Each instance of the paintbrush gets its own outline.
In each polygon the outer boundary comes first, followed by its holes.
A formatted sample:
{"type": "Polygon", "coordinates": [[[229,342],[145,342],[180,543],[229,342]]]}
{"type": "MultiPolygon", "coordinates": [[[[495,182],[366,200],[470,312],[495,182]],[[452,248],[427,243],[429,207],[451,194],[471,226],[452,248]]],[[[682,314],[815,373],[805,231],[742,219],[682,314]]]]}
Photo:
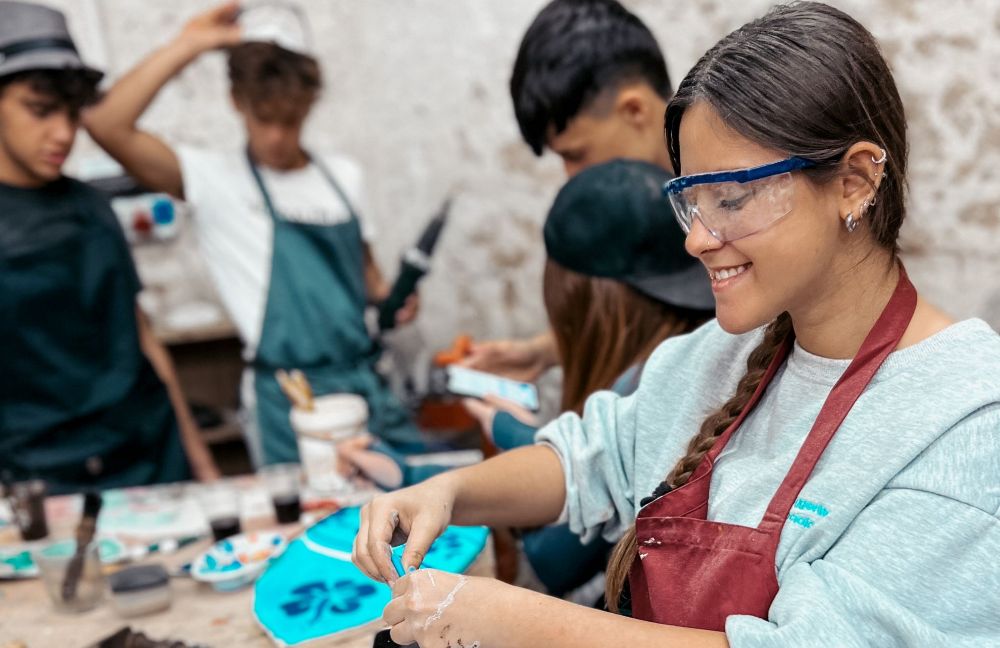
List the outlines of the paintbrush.
{"type": "Polygon", "coordinates": [[[85,552],[92,541],[96,531],[98,514],[102,505],[102,498],[99,492],[92,491],[85,493],[82,517],[76,532],[76,549],[75,553],[68,563],[62,587],[62,596],[64,601],[69,601],[75,598],[77,587],[83,571],[85,552]]]}
{"type": "Polygon", "coordinates": [[[313,408],[314,394],[310,384],[304,373],[298,369],[293,369],[290,374],[291,379],[297,384],[305,397],[308,405],[307,409],[312,410],[313,408]]]}
{"type": "Polygon", "coordinates": [[[312,410],[313,408],[312,399],[304,393],[299,382],[290,377],[286,371],[279,370],[275,372],[275,377],[280,387],[292,404],[299,409],[312,410]]]}

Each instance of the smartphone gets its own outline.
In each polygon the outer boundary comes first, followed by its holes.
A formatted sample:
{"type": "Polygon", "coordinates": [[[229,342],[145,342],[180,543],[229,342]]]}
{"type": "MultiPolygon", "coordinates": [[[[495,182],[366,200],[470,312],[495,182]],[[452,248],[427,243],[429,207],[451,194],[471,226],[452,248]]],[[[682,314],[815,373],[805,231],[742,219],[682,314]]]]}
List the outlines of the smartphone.
{"type": "Polygon", "coordinates": [[[466,368],[452,365],[447,367],[448,377],[448,391],[457,395],[481,398],[488,395],[493,395],[514,402],[532,411],[537,411],[539,407],[539,398],[537,389],[533,384],[512,380],[495,375],[466,368]]]}

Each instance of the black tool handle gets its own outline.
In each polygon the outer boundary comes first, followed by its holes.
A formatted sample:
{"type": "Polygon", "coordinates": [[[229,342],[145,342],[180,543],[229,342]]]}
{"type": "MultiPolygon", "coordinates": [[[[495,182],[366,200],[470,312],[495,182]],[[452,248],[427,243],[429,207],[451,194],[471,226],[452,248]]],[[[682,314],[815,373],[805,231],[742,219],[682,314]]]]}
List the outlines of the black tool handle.
{"type": "MultiPolygon", "coordinates": [[[[390,629],[384,629],[376,634],[374,639],[373,648],[406,648],[401,645],[394,642],[390,636],[390,629]]],[[[412,647],[414,644],[410,644],[412,647]]]]}
{"type": "Polygon", "coordinates": [[[396,324],[396,314],[404,305],[408,297],[414,294],[417,284],[426,273],[426,269],[404,260],[401,265],[400,273],[393,285],[388,296],[379,307],[378,322],[380,331],[387,331],[393,329],[396,324]]]}

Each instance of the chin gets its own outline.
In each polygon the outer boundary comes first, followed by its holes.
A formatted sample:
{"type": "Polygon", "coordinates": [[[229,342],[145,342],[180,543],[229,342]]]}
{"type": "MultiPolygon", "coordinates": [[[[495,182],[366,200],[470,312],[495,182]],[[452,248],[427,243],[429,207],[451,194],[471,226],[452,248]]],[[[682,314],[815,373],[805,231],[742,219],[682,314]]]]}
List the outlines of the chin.
{"type": "Polygon", "coordinates": [[[728,333],[735,335],[739,335],[751,332],[771,322],[773,318],[769,317],[764,317],[754,313],[747,309],[729,309],[717,307],[716,317],[720,327],[728,333]]]}
{"type": "Polygon", "coordinates": [[[50,165],[41,165],[32,169],[31,168],[31,173],[40,181],[47,183],[57,180],[62,176],[62,166],[55,167],[50,165]]]}

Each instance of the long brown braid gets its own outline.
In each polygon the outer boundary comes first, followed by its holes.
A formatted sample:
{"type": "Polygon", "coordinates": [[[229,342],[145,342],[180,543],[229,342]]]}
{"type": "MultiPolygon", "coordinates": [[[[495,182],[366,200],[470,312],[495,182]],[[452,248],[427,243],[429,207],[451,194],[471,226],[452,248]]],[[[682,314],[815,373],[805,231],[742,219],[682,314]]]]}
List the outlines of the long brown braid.
{"type": "MultiPolygon", "coordinates": [[[[686,454],[678,461],[665,479],[665,483],[672,490],[685,484],[706,454],[713,446],[717,439],[736,419],[752,397],[772,360],[792,329],[791,317],[784,312],[767,327],[763,340],[751,353],[747,360],[747,372],[739,382],[735,394],[718,409],[705,419],[696,435],[689,442],[686,454]]],[[[624,584],[637,552],[636,528],[634,524],[614,549],[608,565],[606,587],[606,601],[610,611],[617,612],[624,584]]]]}

